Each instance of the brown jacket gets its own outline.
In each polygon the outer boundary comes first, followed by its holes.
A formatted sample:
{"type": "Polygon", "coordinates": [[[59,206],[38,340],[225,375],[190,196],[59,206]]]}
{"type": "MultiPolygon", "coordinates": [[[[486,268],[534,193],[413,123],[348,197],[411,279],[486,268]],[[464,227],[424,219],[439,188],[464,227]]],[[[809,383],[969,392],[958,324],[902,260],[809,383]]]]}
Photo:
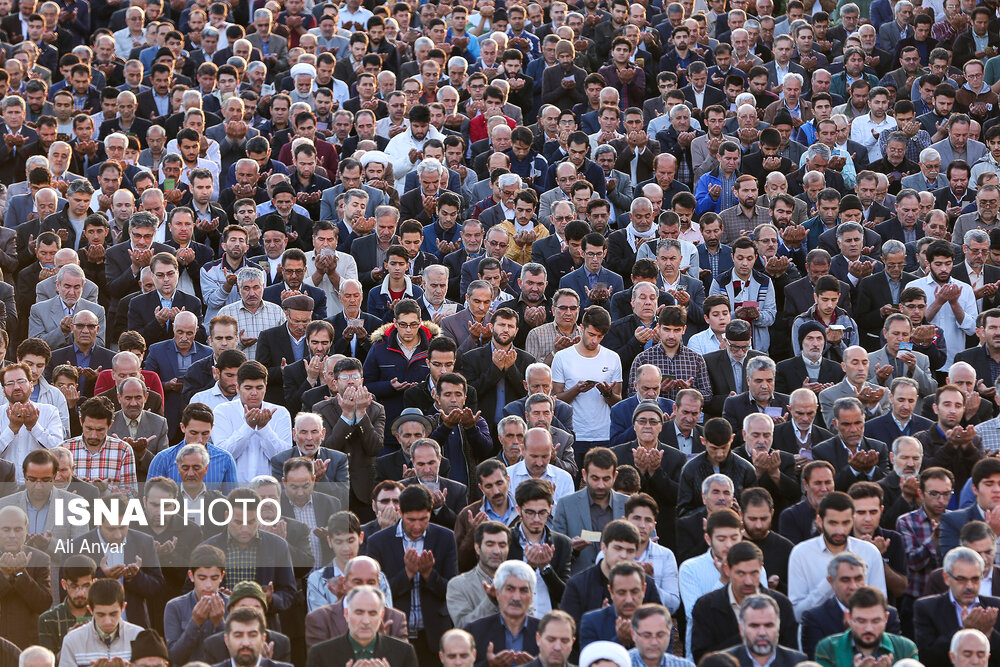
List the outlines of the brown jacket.
{"type": "Polygon", "coordinates": [[[321,402],[314,406],[314,411],[322,416],[327,435],[322,446],[348,454],[350,462],[349,470],[351,489],[355,499],[350,505],[367,507],[371,505],[371,495],[375,482],[375,458],[383,448],[384,431],[386,427],[384,406],[373,401],[367,410],[365,418],[355,426],[350,426],[341,418],[342,412],[336,395],[321,402]]]}
{"type": "MultiPolygon", "coordinates": [[[[305,639],[307,648],[324,641],[341,636],[349,632],[342,602],[325,605],[314,610],[306,615],[305,624],[305,639]]],[[[408,634],[407,618],[403,613],[393,607],[386,607],[383,622],[380,632],[407,642],[408,634]]]]}

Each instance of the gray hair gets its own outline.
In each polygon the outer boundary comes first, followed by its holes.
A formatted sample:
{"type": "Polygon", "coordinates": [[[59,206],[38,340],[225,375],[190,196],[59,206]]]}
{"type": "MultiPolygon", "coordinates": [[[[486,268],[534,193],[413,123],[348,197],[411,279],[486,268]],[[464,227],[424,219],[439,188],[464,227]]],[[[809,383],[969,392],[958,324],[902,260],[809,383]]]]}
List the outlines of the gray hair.
{"type": "Polygon", "coordinates": [[[398,222],[400,217],[400,212],[396,207],[389,205],[381,205],[375,208],[374,216],[376,219],[388,216],[394,217],[395,221],[398,222]]]}
{"type": "Polygon", "coordinates": [[[261,8],[254,11],[253,20],[255,21],[259,19],[266,18],[271,21],[273,18],[271,11],[265,8],[261,8]]]}
{"type": "Polygon", "coordinates": [[[368,192],[360,188],[355,188],[347,191],[344,195],[344,200],[345,206],[351,199],[362,199],[367,202],[369,200],[370,196],[368,192]]]}
{"type": "Polygon", "coordinates": [[[492,295],[492,286],[485,280],[478,279],[472,281],[467,288],[466,293],[467,297],[471,295],[475,290],[484,289],[490,290],[492,295]]]}
{"type": "Polygon", "coordinates": [[[521,177],[518,174],[508,173],[498,177],[497,182],[498,187],[502,189],[509,186],[514,185],[519,188],[523,186],[521,177]]]}
{"type": "Polygon", "coordinates": [[[39,645],[34,645],[25,649],[20,655],[18,661],[19,667],[24,667],[27,663],[32,662],[36,659],[43,659],[49,667],[54,667],[56,660],[54,653],[47,648],[39,645]]]}
{"type": "Polygon", "coordinates": [[[138,367],[140,363],[138,356],[131,352],[127,351],[122,351],[113,356],[111,365],[113,370],[116,370],[120,366],[122,362],[129,361],[133,361],[138,367]]]}
{"type": "Polygon", "coordinates": [[[770,427],[769,429],[773,434],[774,422],[771,417],[763,413],[757,412],[751,412],[744,417],[742,425],[743,430],[746,431],[750,429],[751,423],[758,420],[766,424],[770,427]]]}
{"type": "Polygon", "coordinates": [[[767,371],[776,372],[776,364],[771,358],[764,355],[760,355],[753,358],[748,361],[746,367],[746,374],[747,378],[751,377],[754,373],[762,370],[767,371]]]}
{"type": "Polygon", "coordinates": [[[440,264],[431,264],[424,268],[421,274],[425,282],[432,274],[439,273],[443,273],[447,281],[450,273],[450,270],[448,266],[440,264]]]}
{"type": "Polygon", "coordinates": [[[952,549],[946,554],[943,563],[943,569],[950,577],[953,573],[954,565],[958,562],[962,562],[975,565],[978,572],[982,572],[984,566],[984,562],[981,556],[975,551],[968,547],[960,546],[952,549]]]}
{"type": "Polygon", "coordinates": [[[683,250],[680,242],[676,239],[658,239],[656,249],[657,253],[661,250],[675,248],[683,257],[683,250]]]}
{"type": "Polygon", "coordinates": [[[59,269],[57,274],[56,281],[58,284],[62,284],[66,276],[72,276],[86,280],[86,275],[82,268],[76,264],[66,264],[59,269]]]}
{"type": "Polygon", "coordinates": [[[827,576],[831,579],[835,579],[838,571],[841,564],[847,564],[853,567],[861,568],[863,572],[867,573],[867,563],[857,555],[852,552],[844,551],[837,555],[828,562],[827,567],[827,576]]]}
{"type": "Polygon", "coordinates": [[[493,579],[493,583],[495,588],[498,592],[503,589],[509,578],[513,577],[527,582],[531,591],[532,595],[534,595],[536,583],[536,578],[534,569],[522,560],[506,560],[497,569],[493,579]]]}
{"type": "Polygon", "coordinates": [[[210,460],[210,456],[205,445],[194,443],[190,443],[179,449],[175,456],[175,462],[179,465],[184,458],[192,454],[198,454],[200,457],[204,466],[208,467],[210,460]]]}
{"type": "Polygon", "coordinates": [[[442,457],[442,453],[440,445],[436,440],[429,438],[420,438],[413,443],[410,448],[410,453],[411,459],[414,455],[413,452],[420,447],[427,447],[432,448],[439,459],[442,457]]]}
{"type": "Polygon", "coordinates": [[[520,280],[524,280],[527,275],[532,275],[534,276],[541,275],[547,279],[547,270],[545,266],[539,263],[533,262],[528,262],[522,266],[520,274],[520,280]]]}
{"type": "Polygon", "coordinates": [[[671,108],[669,115],[669,119],[674,120],[677,115],[682,112],[687,111],[690,115],[690,109],[684,104],[677,104],[671,108]]]}
{"type": "Polygon", "coordinates": [[[922,163],[926,161],[941,160],[940,153],[935,149],[931,147],[927,147],[920,152],[918,160],[922,163]]]}
{"type": "Polygon", "coordinates": [[[897,454],[900,447],[905,444],[916,444],[922,455],[923,451],[922,443],[914,437],[910,436],[900,436],[893,441],[892,446],[892,451],[893,455],[897,454]]]}
{"type": "Polygon", "coordinates": [[[864,413],[864,409],[863,405],[859,399],[852,396],[838,398],[833,405],[833,419],[839,419],[839,414],[846,410],[857,410],[864,413]]]}
{"type": "Polygon", "coordinates": [[[989,243],[990,241],[989,235],[984,231],[980,229],[971,229],[965,233],[963,240],[964,245],[968,245],[973,242],[978,243],[989,243]]]}
{"type": "Polygon", "coordinates": [[[860,224],[853,222],[844,222],[837,227],[836,234],[838,242],[842,238],[844,234],[854,231],[858,232],[864,235],[864,229],[860,224]]]}
{"type": "MultiPolygon", "coordinates": [[[[823,174],[815,170],[811,170],[806,172],[803,178],[803,185],[807,186],[814,183],[825,184],[825,178],[823,174]]],[[[812,147],[820,146],[827,147],[821,144],[816,144],[812,147]]]]}
{"type": "Polygon", "coordinates": [[[653,206],[650,200],[647,197],[641,196],[633,199],[633,200],[630,206],[630,213],[635,211],[641,207],[647,207],[651,211],[653,210],[653,206]]]}
{"type": "MultiPolygon", "coordinates": [[[[830,148],[824,144],[820,143],[814,143],[809,148],[806,153],[807,160],[811,161],[817,157],[827,160],[829,160],[831,156],[830,148]]],[[[786,79],[795,76],[800,76],[795,74],[786,75],[786,79]]]]}
{"type": "Polygon", "coordinates": [[[507,415],[498,422],[497,430],[498,428],[498,433],[502,433],[508,424],[515,423],[521,426],[527,432],[527,423],[523,418],[517,415],[507,415]]]}
{"type": "MultiPolygon", "coordinates": [[[[784,79],[785,81],[792,80],[797,80],[801,87],[804,85],[804,79],[802,75],[797,73],[790,73],[785,75],[784,79]]],[[[822,144],[813,144],[816,145],[824,145],[822,144]]]]}
{"type": "Polygon", "coordinates": [[[539,362],[535,362],[528,365],[525,371],[525,381],[527,381],[534,372],[543,372],[551,378],[552,376],[552,372],[551,367],[546,364],[539,362]]]}
{"type": "Polygon", "coordinates": [[[17,106],[24,110],[26,107],[26,103],[23,98],[15,96],[8,96],[3,98],[2,104],[0,102],[0,107],[4,111],[11,107],[17,106]]]}
{"type": "MultiPolygon", "coordinates": [[[[990,651],[990,642],[986,635],[974,628],[968,628],[966,629],[961,629],[952,636],[949,649],[952,654],[957,654],[965,640],[970,638],[974,639],[980,643],[980,645],[985,646],[988,656],[990,651]]],[[[30,647],[29,651],[39,647],[30,647]]],[[[907,0],[900,0],[901,3],[907,0]]],[[[24,654],[22,652],[22,659],[24,654]]]]}
{"type": "Polygon", "coordinates": [[[883,244],[881,250],[883,258],[890,254],[904,253],[906,252],[906,248],[904,244],[898,240],[894,239],[890,239],[883,244]]]}
{"type": "Polygon", "coordinates": [[[443,170],[443,166],[439,160],[435,158],[424,158],[416,168],[416,173],[420,176],[427,172],[436,172],[440,174],[443,170]]]}
{"type": "MultiPolygon", "coordinates": [[[[104,140],[104,144],[105,148],[110,147],[110,143],[112,140],[121,141],[125,142],[125,148],[128,144],[128,137],[123,133],[119,132],[115,132],[108,135],[104,140]]],[[[3,101],[6,102],[6,99],[3,101]]]]}
{"type": "Polygon", "coordinates": [[[90,181],[85,178],[81,178],[70,182],[67,189],[67,196],[80,193],[88,195],[94,195],[95,190],[90,181]]]}
{"type": "Polygon", "coordinates": [[[250,266],[245,266],[237,271],[237,284],[238,288],[249,282],[259,281],[263,284],[266,280],[266,276],[263,270],[259,268],[250,266]]]}
{"type": "Polygon", "coordinates": [[[320,415],[314,412],[298,412],[294,419],[294,425],[297,430],[300,426],[301,422],[308,420],[314,420],[322,427],[323,423],[320,415]]]}
{"type": "Polygon", "coordinates": [[[280,486],[279,481],[274,476],[268,475],[259,475],[250,480],[248,486],[250,489],[257,490],[266,486],[280,486]]]}
{"type": "Polygon", "coordinates": [[[748,609],[758,611],[760,610],[771,609],[775,615],[776,627],[780,627],[780,611],[777,602],[772,597],[761,594],[756,594],[746,597],[740,606],[739,615],[739,620],[741,627],[745,622],[745,614],[748,609]]]}
{"type": "Polygon", "coordinates": [[[721,473],[716,473],[706,477],[703,481],[701,487],[701,491],[703,495],[708,493],[713,484],[721,484],[728,487],[731,493],[735,493],[735,488],[732,479],[726,475],[721,473]]]}
{"type": "Polygon", "coordinates": [[[349,591],[344,598],[343,603],[344,610],[349,609],[354,599],[360,595],[369,594],[373,595],[377,599],[380,606],[384,609],[386,602],[386,598],[384,592],[377,587],[364,585],[362,586],[357,586],[349,591]]]}

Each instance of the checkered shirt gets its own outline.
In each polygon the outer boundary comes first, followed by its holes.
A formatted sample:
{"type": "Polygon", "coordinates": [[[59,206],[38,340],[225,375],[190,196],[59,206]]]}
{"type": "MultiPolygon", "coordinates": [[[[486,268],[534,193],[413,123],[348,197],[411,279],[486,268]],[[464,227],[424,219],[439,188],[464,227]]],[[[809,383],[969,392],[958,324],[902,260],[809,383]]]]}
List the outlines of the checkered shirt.
{"type": "Polygon", "coordinates": [[[80,436],[66,441],[61,445],[70,450],[74,458],[75,474],[82,479],[109,479],[113,481],[109,490],[121,491],[135,498],[138,492],[135,459],[131,446],[115,436],[108,435],[103,446],[95,453],[91,453],[80,436]]]}
{"type": "MultiPolygon", "coordinates": [[[[238,322],[238,328],[247,338],[258,338],[261,331],[278,326],[286,321],[286,317],[282,308],[278,305],[264,300],[255,314],[247,309],[241,300],[225,306],[219,310],[219,315],[228,315],[236,318],[238,322]]],[[[244,351],[249,359],[255,359],[256,343],[245,347],[240,343],[240,348],[244,351]]]]}
{"type": "Polygon", "coordinates": [[[916,597],[921,597],[924,593],[925,585],[932,571],[941,565],[937,547],[934,543],[933,536],[933,528],[930,521],[923,508],[919,508],[901,516],[897,520],[896,530],[902,534],[907,559],[909,574],[906,590],[906,594],[916,597]]]}
{"type": "Polygon", "coordinates": [[[224,586],[231,590],[239,583],[243,581],[256,581],[257,555],[261,540],[259,533],[251,540],[250,544],[245,547],[234,540],[232,536],[227,534],[226,549],[226,569],[224,586]]]}
{"type": "Polygon", "coordinates": [[[743,211],[742,206],[738,204],[721,210],[720,214],[723,224],[723,234],[721,242],[726,245],[730,245],[745,232],[747,236],[760,224],[770,223],[770,214],[767,208],[760,206],[755,206],[755,214],[749,218],[743,211]]]}
{"type": "MultiPolygon", "coordinates": [[[[634,391],[636,371],[643,364],[653,364],[659,368],[664,376],[672,375],[677,379],[686,380],[693,377],[694,381],[692,387],[699,390],[703,394],[706,404],[712,399],[712,391],[706,364],[703,357],[686,346],[681,345],[674,357],[670,359],[662,345],[656,345],[637,355],[630,369],[628,384],[630,396],[634,391]]],[[[674,399],[678,391],[676,389],[661,395],[666,398],[674,399]]]]}
{"type": "MultiPolygon", "coordinates": [[[[549,322],[538,327],[531,329],[527,336],[525,346],[525,350],[537,360],[542,360],[547,358],[554,353],[554,345],[556,338],[560,335],[556,327],[555,322],[549,322]]],[[[578,337],[581,333],[581,328],[577,326],[573,335],[578,337]]]]}

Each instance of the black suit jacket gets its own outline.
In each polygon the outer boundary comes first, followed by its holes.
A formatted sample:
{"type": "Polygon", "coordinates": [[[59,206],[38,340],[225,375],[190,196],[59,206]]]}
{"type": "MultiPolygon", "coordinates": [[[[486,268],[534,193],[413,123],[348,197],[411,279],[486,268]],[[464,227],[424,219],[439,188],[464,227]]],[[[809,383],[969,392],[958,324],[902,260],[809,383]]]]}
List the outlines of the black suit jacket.
{"type": "Polygon", "coordinates": [[[692,109],[697,109],[702,111],[709,106],[719,104],[726,105],[726,97],[724,92],[712,86],[706,86],[703,95],[703,104],[699,107],[696,101],[695,92],[690,84],[680,89],[692,109]]]}
{"type": "MultiPolygon", "coordinates": [[[[358,340],[352,349],[352,342],[344,339],[343,332],[349,325],[343,311],[327,320],[334,326],[334,344],[330,352],[349,356],[353,356],[363,363],[371,346],[370,338],[358,340]]],[[[362,311],[359,318],[363,319],[365,329],[371,334],[384,324],[380,319],[362,311]]]]}
{"type": "Polygon", "coordinates": [[[815,522],[816,512],[807,500],[803,500],[784,510],[779,517],[779,533],[795,544],[799,543],[814,536],[817,530],[815,522]]]}
{"type": "MultiPolygon", "coordinates": [[[[153,539],[138,530],[128,529],[124,550],[124,559],[126,563],[134,563],[138,555],[142,560],[142,566],[136,576],[124,581],[126,601],[130,610],[128,616],[132,623],[149,628],[149,619],[146,601],[157,598],[165,583],[153,539]]],[[[99,529],[95,528],[74,540],[72,553],[100,553],[101,538],[98,533],[99,529]],[[89,552],[83,551],[85,543],[90,548],[89,552]]],[[[97,578],[105,576],[98,565],[97,578]]]]}
{"type": "MultiPolygon", "coordinates": [[[[295,359],[293,354],[291,340],[286,323],[262,331],[259,335],[255,359],[268,368],[268,386],[265,400],[274,403],[280,403],[283,397],[282,360],[289,364],[294,363],[295,359]]],[[[308,347],[305,348],[303,358],[308,358],[308,347]]]]}
{"type": "MultiPolygon", "coordinates": [[[[142,334],[148,346],[172,338],[172,328],[160,324],[155,317],[155,310],[160,307],[160,298],[158,292],[153,291],[134,298],[129,302],[128,322],[128,329],[136,331],[142,334]]],[[[202,325],[203,317],[202,303],[198,298],[180,291],[176,291],[172,300],[173,306],[196,314],[199,323],[198,332],[198,340],[203,341],[207,339],[202,325]]]]}
{"type": "MultiPolygon", "coordinates": [[[[779,362],[776,367],[775,382],[775,391],[787,394],[802,386],[808,375],[804,360],[801,355],[779,362]]],[[[818,381],[822,383],[836,383],[841,381],[845,375],[841,365],[822,357],[818,381]]]]}
{"type": "Polygon", "coordinates": [[[984,345],[977,345],[956,354],[954,360],[956,361],[963,361],[971,365],[975,369],[977,378],[991,378],[990,365],[990,356],[984,345]]]}
{"type": "MultiPolygon", "coordinates": [[[[760,412],[756,402],[752,398],[748,391],[732,396],[726,396],[723,406],[722,416],[728,420],[732,426],[735,435],[734,446],[743,445],[742,431],[744,418],[749,414],[760,412]]],[[[787,413],[790,397],[786,394],[775,392],[768,407],[780,408],[783,414],[787,413]]]]}
{"type": "MultiPolygon", "coordinates": [[[[662,453],[661,463],[652,476],[640,473],[641,491],[648,493],[656,500],[660,507],[671,508],[676,506],[678,495],[681,470],[687,461],[687,457],[676,448],[661,444],[657,447],[662,453]]],[[[657,518],[657,533],[660,537],[659,543],[673,550],[676,546],[674,539],[676,532],[675,520],[677,513],[670,511],[661,511],[657,518]]],[[[626,464],[635,466],[633,451],[639,445],[635,439],[612,448],[620,465],[626,464]]]]}
{"type": "MultiPolygon", "coordinates": [[[[476,656],[475,667],[488,667],[487,657],[488,647],[492,645],[494,653],[508,649],[505,636],[506,630],[499,613],[470,622],[465,629],[474,637],[476,645],[476,656]]],[[[539,619],[528,615],[523,628],[523,651],[532,654],[538,654],[536,636],[539,619]]]]}
{"type": "MultiPolygon", "coordinates": [[[[785,305],[782,313],[788,324],[789,330],[792,323],[797,316],[805,312],[815,304],[815,287],[807,275],[785,287],[785,305]]],[[[850,286],[841,280],[841,297],[838,303],[838,307],[842,308],[850,315],[853,311],[850,286]]]]}
{"type": "MultiPolygon", "coordinates": [[[[814,458],[828,461],[833,465],[836,471],[835,484],[836,490],[846,492],[854,482],[869,479],[864,476],[855,475],[848,465],[848,453],[839,437],[835,436],[813,447],[814,458]]],[[[871,481],[877,481],[883,477],[889,469],[888,449],[885,443],[865,436],[858,446],[858,451],[877,451],[879,455],[879,460],[872,472],[871,481]]]]}
{"type": "MultiPolygon", "coordinates": [[[[427,647],[432,652],[437,652],[441,635],[453,626],[446,604],[446,594],[447,582],[457,575],[457,550],[454,535],[450,530],[431,524],[427,526],[424,538],[424,549],[434,553],[436,561],[429,577],[421,577],[419,590],[427,647]]],[[[404,551],[402,538],[396,536],[396,527],[392,526],[371,536],[366,542],[367,554],[380,562],[389,580],[395,607],[409,617],[413,589],[412,582],[407,576],[403,560],[404,551]]]]}
{"type": "MultiPolygon", "coordinates": [[[[857,300],[854,317],[862,333],[860,343],[870,351],[878,350],[881,346],[880,338],[885,319],[879,312],[882,306],[895,303],[892,296],[888,280],[888,275],[884,270],[864,278],[859,282],[857,292],[857,300]]],[[[918,277],[904,272],[900,277],[900,295],[907,284],[914,280],[918,277]]],[[[993,280],[1000,280],[1000,269],[994,269],[998,275],[993,280]]],[[[959,266],[964,269],[964,264],[959,266]]]]}
{"type": "MultiPolygon", "coordinates": [[[[776,425],[773,435],[772,444],[773,449],[786,452],[797,455],[800,449],[794,426],[790,421],[776,425]]],[[[819,426],[814,422],[810,432],[809,445],[813,446],[831,438],[833,434],[827,430],[819,426]]]]}
{"type": "MultiPolygon", "coordinates": [[[[811,660],[814,656],[815,648],[821,639],[830,635],[840,633],[845,630],[844,613],[835,597],[831,596],[821,604],[805,611],[802,616],[801,623],[801,647],[811,660]]],[[[900,634],[900,622],[896,609],[890,606],[888,619],[885,631],[892,634],[900,634]]]]}
{"type": "MultiPolygon", "coordinates": [[[[189,246],[195,251],[195,259],[185,267],[180,268],[183,272],[187,273],[194,287],[195,295],[199,300],[203,300],[202,293],[200,274],[201,267],[215,260],[216,258],[214,250],[206,244],[192,241],[189,246]]],[[[172,239],[167,239],[165,244],[171,248],[175,256],[179,248],[178,244],[172,239]]]]}
{"type": "MultiPolygon", "coordinates": [[[[290,667],[291,653],[291,643],[288,636],[271,629],[266,631],[266,641],[274,644],[273,659],[267,659],[262,657],[257,667],[290,667]]],[[[208,636],[204,641],[202,652],[204,660],[215,667],[231,667],[228,649],[225,644],[224,631],[208,636]]]]}
{"type": "Polygon", "coordinates": [[[535,358],[522,349],[513,348],[517,354],[516,362],[505,371],[500,371],[492,361],[492,345],[485,345],[465,353],[462,357],[462,367],[466,377],[477,378],[477,384],[481,389],[479,396],[479,407],[490,426],[491,433],[496,437],[497,426],[493,418],[497,413],[497,385],[502,379],[505,383],[505,396],[504,405],[512,401],[526,396],[524,384],[525,371],[530,364],[535,362],[535,358]]]}
{"type": "MultiPolygon", "coordinates": [[[[76,366],[76,355],[75,348],[72,344],[53,351],[50,361],[45,370],[45,379],[51,381],[52,369],[60,365],[65,364],[76,366]]],[[[94,369],[110,369],[114,352],[107,348],[95,345],[91,351],[88,367],[94,369]]],[[[92,395],[94,386],[89,382],[84,391],[84,395],[92,395]]]]}
{"type": "MultiPolygon", "coordinates": [[[[387,479],[399,481],[403,479],[403,466],[412,467],[412,462],[407,458],[399,448],[389,453],[377,457],[375,461],[375,482],[377,483],[387,479]]],[[[439,472],[440,476],[446,476],[450,470],[450,461],[446,457],[442,456],[439,472]]]]}
{"type": "MultiPolygon", "coordinates": [[[[547,587],[553,608],[558,608],[563,596],[566,584],[570,578],[573,555],[570,539],[565,535],[546,528],[544,542],[554,547],[554,553],[548,569],[542,575],[547,587]]],[[[524,560],[524,555],[520,540],[512,540],[509,547],[508,560],[524,560]]],[[[510,525],[512,534],[518,535],[520,518],[510,525]]]]}
{"type": "MultiPolygon", "coordinates": [[[[694,605],[692,612],[693,625],[691,639],[691,650],[696,661],[700,660],[702,656],[721,647],[742,644],[737,619],[730,606],[728,585],[701,596],[694,605]]],[[[778,604],[780,615],[780,626],[779,645],[794,646],[798,643],[798,627],[791,602],[784,594],[767,589],[761,589],[759,592],[770,597],[778,604]]]]}
{"type": "MultiPolygon", "coordinates": [[[[774,660],[770,663],[770,667],[793,667],[807,660],[806,656],[798,651],[788,648],[779,644],[775,650],[776,654],[774,660]]],[[[741,667],[755,667],[759,664],[751,657],[743,644],[740,643],[724,652],[738,659],[741,667]]]]}
{"type": "MultiPolygon", "coordinates": [[[[948,665],[948,653],[952,636],[960,629],[954,606],[950,599],[950,592],[918,599],[914,605],[914,637],[923,663],[931,665],[948,665]]],[[[989,636],[990,646],[990,666],[1000,665],[1000,617],[989,636]]],[[[1000,608],[1000,598],[983,596],[979,596],[979,602],[982,607],[1000,608]]]]}
{"type": "MultiPolygon", "coordinates": [[[[355,657],[350,643],[348,633],[343,635],[317,644],[309,649],[306,667],[343,667],[355,657]]],[[[376,659],[384,659],[394,667],[417,667],[417,658],[413,647],[410,643],[379,633],[375,639],[376,645],[374,654],[376,659]]],[[[228,665],[221,665],[215,667],[228,667],[228,665]]]]}
{"type": "Polygon", "coordinates": [[[746,365],[751,358],[762,355],[760,351],[752,350],[748,352],[743,362],[743,378],[740,385],[736,386],[735,379],[728,350],[717,350],[703,356],[708,370],[709,377],[713,392],[713,397],[704,410],[711,416],[722,416],[724,405],[731,392],[742,393],[747,391],[746,365]]]}
{"type": "Polygon", "coordinates": [[[209,388],[216,382],[213,376],[212,370],[216,361],[214,354],[213,354],[196,361],[192,363],[185,374],[182,379],[184,384],[182,391],[182,397],[185,405],[191,402],[191,397],[196,393],[209,388]]]}
{"type": "MultiPolygon", "coordinates": [[[[110,297],[109,313],[117,312],[118,301],[133,292],[138,292],[140,288],[138,277],[132,273],[131,260],[128,253],[131,248],[131,242],[127,239],[107,249],[105,256],[105,273],[107,281],[107,291],[110,297]]],[[[159,252],[173,252],[169,246],[154,242],[151,249],[153,255],[159,252]]],[[[147,338],[147,345],[151,344],[147,338]]]]}

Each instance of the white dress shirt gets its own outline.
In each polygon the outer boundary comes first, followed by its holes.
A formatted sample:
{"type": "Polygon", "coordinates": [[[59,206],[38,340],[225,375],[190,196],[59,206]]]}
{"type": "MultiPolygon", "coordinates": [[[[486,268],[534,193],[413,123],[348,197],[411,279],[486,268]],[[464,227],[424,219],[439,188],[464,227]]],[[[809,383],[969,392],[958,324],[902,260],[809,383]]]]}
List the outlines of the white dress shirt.
{"type": "Polygon", "coordinates": [[[63,426],[57,409],[51,405],[32,402],[39,412],[38,420],[32,430],[22,426],[16,434],[11,430],[6,408],[0,411],[0,457],[14,463],[16,481],[20,484],[25,483],[21,463],[27,454],[36,449],[49,449],[59,446],[64,440],[63,426]]]}
{"type": "MultiPolygon", "coordinates": [[[[562,497],[574,493],[575,489],[572,478],[565,470],[549,464],[542,479],[553,483],[555,487],[554,496],[554,501],[558,502],[562,497]]],[[[530,478],[523,459],[517,463],[507,468],[510,481],[510,489],[516,489],[520,482],[530,478]]]]}
{"type": "Polygon", "coordinates": [[[290,414],[285,407],[265,402],[261,406],[274,412],[271,419],[263,428],[252,428],[246,423],[244,406],[240,399],[217,405],[214,409],[215,421],[212,433],[213,444],[229,452],[235,460],[237,465],[239,483],[244,485],[258,475],[271,475],[270,458],[287,448],[292,441],[291,422],[290,414]]]}
{"type": "MultiPolygon", "coordinates": [[[[788,596],[793,605],[796,619],[800,621],[805,611],[817,606],[833,595],[833,591],[827,579],[827,564],[836,555],[828,549],[823,536],[819,535],[796,545],[790,554],[788,569],[788,596]]],[[[866,584],[877,588],[886,594],[886,585],[883,558],[878,549],[871,543],[849,536],[845,550],[857,555],[867,563],[866,584]]]]}

